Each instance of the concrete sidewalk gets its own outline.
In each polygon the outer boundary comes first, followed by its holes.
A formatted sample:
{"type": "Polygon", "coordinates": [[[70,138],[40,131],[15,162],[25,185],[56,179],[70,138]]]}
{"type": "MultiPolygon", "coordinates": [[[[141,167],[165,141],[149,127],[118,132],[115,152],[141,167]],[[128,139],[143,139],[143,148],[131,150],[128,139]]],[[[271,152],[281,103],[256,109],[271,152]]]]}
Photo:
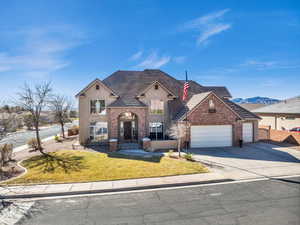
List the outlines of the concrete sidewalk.
{"type": "Polygon", "coordinates": [[[107,181],[80,183],[56,184],[44,184],[38,185],[16,186],[0,186],[0,198],[22,198],[41,197],[63,195],[88,194],[91,193],[112,192],[131,190],[146,189],[162,187],[178,186],[182,185],[208,183],[213,183],[227,181],[231,181],[219,173],[211,172],[209,173],[173,176],[152,178],[131,179],[127,180],[107,181]]]}

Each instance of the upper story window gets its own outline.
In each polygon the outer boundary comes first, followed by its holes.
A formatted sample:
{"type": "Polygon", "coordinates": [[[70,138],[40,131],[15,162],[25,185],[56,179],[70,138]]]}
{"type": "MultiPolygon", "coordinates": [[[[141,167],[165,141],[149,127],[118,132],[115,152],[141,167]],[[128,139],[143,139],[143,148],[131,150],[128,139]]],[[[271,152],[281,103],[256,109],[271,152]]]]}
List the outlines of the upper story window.
{"type": "Polygon", "coordinates": [[[100,86],[98,85],[96,85],[96,90],[99,90],[100,88],[100,86]]]}
{"type": "Polygon", "coordinates": [[[106,114],[105,101],[106,100],[91,100],[90,103],[90,113],[93,114],[99,114],[104,115],[106,114]]]}
{"type": "Polygon", "coordinates": [[[215,113],[216,111],[215,105],[213,100],[211,98],[209,101],[209,112],[211,113],[215,113]]]}
{"type": "Polygon", "coordinates": [[[160,100],[151,100],[150,105],[150,113],[152,114],[163,115],[164,113],[164,102],[160,100]]]}

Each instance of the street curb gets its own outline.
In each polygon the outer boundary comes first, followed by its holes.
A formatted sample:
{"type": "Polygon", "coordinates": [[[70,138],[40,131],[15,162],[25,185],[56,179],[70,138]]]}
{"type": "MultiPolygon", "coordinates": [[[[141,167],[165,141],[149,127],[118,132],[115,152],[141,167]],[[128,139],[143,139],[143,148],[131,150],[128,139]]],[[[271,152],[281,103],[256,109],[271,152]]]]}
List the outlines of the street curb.
{"type": "Polygon", "coordinates": [[[230,179],[220,179],[218,180],[203,181],[195,182],[173,183],[169,184],[153,185],[134,187],[119,188],[105,189],[96,190],[82,191],[60,192],[55,193],[33,194],[8,195],[0,196],[0,199],[25,199],[36,198],[47,197],[64,196],[68,196],[92,194],[108,193],[123,192],[132,191],[143,190],[154,189],[167,188],[174,187],[189,186],[205,184],[210,184],[228,182],[232,182],[236,180],[230,179]]]}

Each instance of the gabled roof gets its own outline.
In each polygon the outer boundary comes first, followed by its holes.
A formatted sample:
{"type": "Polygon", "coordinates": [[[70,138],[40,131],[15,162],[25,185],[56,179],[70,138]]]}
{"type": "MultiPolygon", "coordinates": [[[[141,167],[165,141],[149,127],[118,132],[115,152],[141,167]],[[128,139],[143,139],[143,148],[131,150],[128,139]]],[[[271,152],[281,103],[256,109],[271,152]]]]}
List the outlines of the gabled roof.
{"type": "Polygon", "coordinates": [[[260,108],[266,106],[266,104],[260,103],[239,103],[237,104],[244,108],[250,111],[252,111],[252,110],[260,108]]]}
{"type": "Polygon", "coordinates": [[[281,102],[269,105],[256,109],[252,110],[252,112],[259,113],[275,113],[294,114],[300,114],[300,96],[298,96],[296,97],[281,101],[281,102]]]}
{"type": "Polygon", "coordinates": [[[110,92],[116,96],[118,96],[115,92],[114,90],[113,90],[102,82],[100,79],[97,78],[90,83],[83,89],[78,93],[75,95],[76,99],[78,97],[85,92],[96,83],[98,83],[104,87],[110,92]]]}
{"type": "MultiPolygon", "coordinates": [[[[189,80],[189,87],[190,85],[189,91],[193,93],[192,94],[202,93],[204,92],[208,92],[212,91],[220,97],[222,98],[227,97],[225,98],[230,98],[232,97],[230,93],[226,87],[222,86],[203,86],[199,84],[195,81],[191,80],[189,80]]],[[[186,80],[181,80],[182,83],[186,82],[184,81],[186,80]]]]}
{"type": "Polygon", "coordinates": [[[204,93],[196,94],[192,96],[190,100],[187,103],[179,112],[174,118],[174,120],[180,120],[184,119],[184,116],[187,112],[188,114],[190,113],[200,104],[209,96],[213,94],[215,96],[221,101],[234,113],[241,119],[246,120],[256,119],[260,119],[260,117],[236,104],[233,102],[227,99],[221,98],[213,92],[206,92],[204,93]]]}
{"type": "Polygon", "coordinates": [[[110,105],[115,107],[120,106],[144,106],[144,104],[136,98],[143,91],[149,87],[149,85],[152,85],[154,81],[158,82],[168,90],[175,96],[182,96],[182,86],[181,82],[172,77],[166,73],[160,70],[145,70],[143,71],[117,71],[105,79],[104,78],[103,83],[115,90],[117,95],[120,96],[120,101],[110,105]]]}
{"type": "Polygon", "coordinates": [[[147,87],[145,87],[147,88],[143,90],[136,96],[139,97],[146,92],[152,87],[157,84],[158,85],[163,88],[167,93],[168,91],[168,94],[173,95],[171,96],[177,97],[176,94],[175,94],[170,90],[159,82],[160,81],[155,80],[154,82],[147,87]]]}
{"type": "Polygon", "coordinates": [[[223,99],[224,102],[230,107],[238,114],[239,114],[240,117],[245,120],[250,119],[250,120],[253,119],[261,119],[260,117],[246,109],[235,103],[227,99],[223,99]]]}
{"type": "Polygon", "coordinates": [[[110,105],[106,106],[110,108],[115,107],[147,107],[147,105],[146,105],[142,102],[137,99],[131,98],[123,98],[122,97],[118,98],[116,101],[112,102],[110,105]]]}

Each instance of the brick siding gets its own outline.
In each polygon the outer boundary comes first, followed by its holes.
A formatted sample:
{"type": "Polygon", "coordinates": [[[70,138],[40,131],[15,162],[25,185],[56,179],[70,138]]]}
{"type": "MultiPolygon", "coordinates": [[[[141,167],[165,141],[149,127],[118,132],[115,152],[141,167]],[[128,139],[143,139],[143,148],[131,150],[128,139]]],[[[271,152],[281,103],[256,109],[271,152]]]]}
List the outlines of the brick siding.
{"type": "MultiPolygon", "coordinates": [[[[211,95],[199,105],[189,114],[188,119],[190,125],[232,125],[233,131],[233,145],[237,146],[239,144],[239,140],[242,139],[242,123],[243,123],[237,115],[223,103],[220,99],[213,95],[211,95]],[[216,112],[211,114],[209,111],[209,101],[210,99],[214,101],[216,112]]],[[[255,142],[257,139],[258,134],[257,127],[258,129],[257,121],[243,121],[246,122],[253,122],[254,134],[253,132],[255,142]]]]}
{"type": "Polygon", "coordinates": [[[146,108],[139,108],[135,107],[129,108],[125,107],[123,108],[109,108],[107,109],[108,117],[108,122],[109,120],[108,126],[109,134],[109,138],[114,138],[119,139],[119,121],[118,121],[120,114],[124,113],[125,112],[129,112],[133,113],[137,115],[138,131],[138,138],[139,142],[142,138],[148,136],[148,109],[146,108]]]}

